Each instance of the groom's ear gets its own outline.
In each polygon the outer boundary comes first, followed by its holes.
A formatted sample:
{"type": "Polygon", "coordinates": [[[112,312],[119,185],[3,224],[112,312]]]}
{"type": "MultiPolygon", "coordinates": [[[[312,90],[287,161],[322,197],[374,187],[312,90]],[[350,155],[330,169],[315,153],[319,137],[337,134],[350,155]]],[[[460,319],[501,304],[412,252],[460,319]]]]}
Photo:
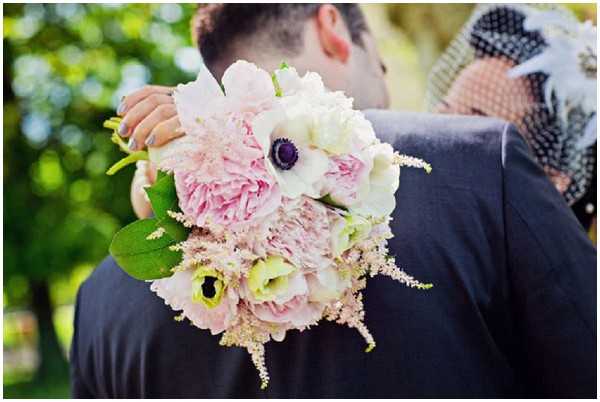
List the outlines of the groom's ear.
{"type": "Polygon", "coordinates": [[[316,17],[316,22],[319,39],[322,47],[327,56],[331,57],[343,63],[347,62],[350,56],[351,42],[348,29],[338,9],[334,5],[326,4],[319,7],[316,17]]]}

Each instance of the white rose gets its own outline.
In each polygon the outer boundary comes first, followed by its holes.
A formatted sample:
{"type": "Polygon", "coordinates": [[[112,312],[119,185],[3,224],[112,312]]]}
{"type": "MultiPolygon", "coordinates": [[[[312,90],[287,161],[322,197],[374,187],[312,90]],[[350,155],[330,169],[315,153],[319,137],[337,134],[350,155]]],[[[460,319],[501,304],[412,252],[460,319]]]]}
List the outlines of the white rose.
{"type": "Polygon", "coordinates": [[[281,69],[275,70],[274,75],[281,91],[281,96],[288,96],[297,94],[301,94],[304,96],[312,97],[319,96],[325,93],[325,89],[321,77],[317,74],[312,72],[308,72],[301,78],[296,69],[290,66],[281,69]]]}
{"type": "Polygon", "coordinates": [[[394,163],[394,150],[388,143],[379,143],[370,146],[365,149],[364,153],[366,158],[372,158],[373,166],[369,175],[369,188],[368,195],[360,204],[353,206],[352,211],[360,214],[364,216],[383,217],[391,214],[395,207],[395,193],[398,188],[399,184],[400,167],[394,163]]]}
{"type": "Polygon", "coordinates": [[[306,275],[309,290],[308,297],[310,302],[325,303],[339,299],[344,291],[350,287],[351,283],[351,276],[341,274],[336,268],[329,268],[318,271],[317,273],[306,275]]]}
{"type": "Polygon", "coordinates": [[[318,108],[314,110],[314,118],[311,130],[311,141],[313,145],[334,155],[348,154],[351,150],[353,137],[353,132],[351,124],[352,111],[341,107],[325,108],[318,108]]]}

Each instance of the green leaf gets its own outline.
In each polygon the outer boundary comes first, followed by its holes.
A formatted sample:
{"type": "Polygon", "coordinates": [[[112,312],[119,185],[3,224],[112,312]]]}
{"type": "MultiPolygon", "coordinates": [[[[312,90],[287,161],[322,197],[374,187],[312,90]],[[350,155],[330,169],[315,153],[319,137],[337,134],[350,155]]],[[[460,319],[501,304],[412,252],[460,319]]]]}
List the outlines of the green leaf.
{"type": "Polygon", "coordinates": [[[146,188],[145,190],[150,200],[154,214],[159,219],[161,219],[168,216],[166,211],[170,210],[175,212],[179,210],[178,205],[178,199],[175,186],[174,177],[173,175],[163,174],[158,174],[156,182],[151,186],[146,188]]]}
{"type": "Polygon", "coordinates": [[[178,241],[182,241],[186,240],[189,234],[190,230],[174,219],[168,216],[157,220],[157,226],[163,227],[166,231],[174,240],[178,241]]]}
{"type": "Polygon", "coordinates": [[[148,155],[146,151],[137,151],[123,158],[114,164],[107,170],[106,175],[113,175],[120,170],[125,167],[140,160],[148,160],[148,155]]]}
{"type": "Polygon", "coordinates": [[[155,184],[145,189],[151,203],[153,211],[158,222],[157,224],[165,229],[170,236],[179,241],[185,240],[189,233],[189,229],[185,227],[180,223],[168,215],[167,211],[179,212],[178,200],[173,176],[159,170],[155,184]]]}
{"type": "Polygon", "coordinates": [[[281,70],[289,68],[289,66],[285,61],[282,61],[279,67],[280,71],[281,70]]]}
{"type": "Polygon", "coordinates": [[[109,249],[110,253],[123,270],[133,277],[140,280],[152,280],[171,276],[173,267],[180,263],[182,256],[181,251],[173,251],[168,248],[178,242],[167,233],[156,239],[148,240],[147,237],[158,229],[157,220],[153,218],[136,221],[125,227],[115,234],[109,249]]]}
{"type": "Polygon", "coordinates": [[[156,181],[160,180],[164,177],[168,175],[168,173],[164,171],[160,170],[157,170],[157,174],[156,181]]]}

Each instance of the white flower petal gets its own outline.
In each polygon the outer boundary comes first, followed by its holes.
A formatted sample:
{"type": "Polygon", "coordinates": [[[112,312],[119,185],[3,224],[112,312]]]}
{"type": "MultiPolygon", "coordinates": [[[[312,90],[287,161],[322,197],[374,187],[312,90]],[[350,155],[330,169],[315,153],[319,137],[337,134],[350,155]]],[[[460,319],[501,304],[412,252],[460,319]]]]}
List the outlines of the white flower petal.
{"type": "Polygon", "coordinates": [[[305,182],[297,173],[292,170],[285,170],[287,171],[280,170],[273,166],[275,176],[278,182],[282,195],[288,198],[294,199],[299,197],[303,194],[310,191],[310,189],[305,182]]]}
{"type": "Polygon", "coordinates": [[[352,118],[350,125],[352,128],[352,135],[354,139],[355,145],[355,150],[361,150],[370,145],[374,145],[378,141],[371,123],[366,119],[362,113],[355,113],[352,118]]]}
{"type": "Polygon", "coordinates": [[[277,127],[273,139],[280,138],[286,138],[293,142],[298,147],[309,145],[310,131],[310,125],[311,118],[308,113],[303,115],[299,115],[293,118],[282,121],[277,127]]]}
{"type": "Polygon", "coordinates": [[[378,143],[367,148],[364,153],[367,158],[371,158],[374,163],[369,175],[369,189],[368,193],[362,202],[356,205],[351,206],[351,210],[363,215],[371,215],[375,217],[382,217],[391,214],[395,207],[395,193],[399,185],[399,180],[400,170],[399,166],[393,163],[394,152],[392,147],[386,143],[378,143]]]}
{"type": "Polygon", "coordinates": [[[277,296],[274,301],[279,304],[283,304],[289,301],[294,297],[298,295],[305,295],[308,291],[308,286],[304,274],[300,273],[297,269],[295,272],[291,274],[288,278],[288,286],[285,292],[277,296]]]}
{"type": "Polygon", "coordinates": [[[371,186],[376,186],[380,188],[384,188],[393,193],[398,189],[399,185],[399,177],[400,171],[399,166],[395,165],[390,165],[384,169],[380,169],[373,171],[369,177],[369,181],[371,186]]]}
{"type": "Polygon", "coordinates": [[[275,75],[283,96],[291,95],[298,91],[302,89],[302,85],[303,83],[295,68],[291,67],[288,67],[283,69],[279,69],[274,72],[275,75]]]}
{"type": "Polygon", "coordinates": [[[352,130],[349,124],[352,111],[342,109],[335,107],[316,113],[315,123],[311,131],[311,142],[317,147],[335,155],[345,154],[350,152],[352,130]]]}
{"type": "Polygon", "coordinates": [[[305,190],[305,194],[313,198],[318,198],[320,195],[320,187],[318,183],[323,177],[328,170],[329,160],[327,156],[323,151],[316,149],[303,148],[299,150],[299,158],[298,160],[292,169],[306,184],[308,188],[305,190]]]}
{"type": "Polygon", "coordinates": [[[283,117],[281,110],[273,109],[261,113],[254,118],[252,122],[252,128],[253,134],[266,156],[269,154],[271,145],[271,135],[277,126],[281,122],[283,117]]]}
{"type": "Polygon", "coordinates": [[[205,66],[202,66],[197,76],[196,80],[185,84],[179,84],[173,94],[174,101],[177,109],[177,113],[182,127],[186,133],[192,132],[198,123],[198,119],[204,119],[212,113],[215,109],[215,104],[225,97],[218,83],[205,66]]]}
{"type": "Polygon", "coordinates": [[[274,175],[278,182],[282,195],[288,198],[294,199],[302,195],[306,195],[313,198],[319,198],[320,194],[320,180],[328,169],[328,159],[324,152],[307,148],[299,148],[299,158],[293,168],[288,170],[282,170],[278,168],[267,157],[267,167],[270,173],[274,175]]]}
{"type": "Polygon", "coordinates": [[[254,64],[240,59],[228,67],[223,76],[222,81],[226,96],[231,98],[243,104],[246,103],[258,102],[275,97],[275,91],[271,77],[266,71],[259,68],[254,64]]]}
{"type": "Polygon", "coordinates": [[[309,301],[313,302],[326,303],[337,299],[341,296],[342,292],[350,286],[350,276],[344,279],[342,278],[337,270],[333,268],[327,268],[307,276],[307,280],[309,288],[309,301]]]}
{"type": "Polygon", "coordinates": [[[320,75],[314,72],[307,72],[302,78],[303,90],[313,95],[317,94],[321,94],[325,92],[325,88],[322,79],[320,75]]]}
{"type": "Polygon", "coordinates": [[[395,208],[396,204],[394,193],[390,193],[388,187],[373,186],[372,184],[371,190],[365,200],[360,204],[351,208],[351,211],[365,216],[383,217],[391,214],[395,208]]]}

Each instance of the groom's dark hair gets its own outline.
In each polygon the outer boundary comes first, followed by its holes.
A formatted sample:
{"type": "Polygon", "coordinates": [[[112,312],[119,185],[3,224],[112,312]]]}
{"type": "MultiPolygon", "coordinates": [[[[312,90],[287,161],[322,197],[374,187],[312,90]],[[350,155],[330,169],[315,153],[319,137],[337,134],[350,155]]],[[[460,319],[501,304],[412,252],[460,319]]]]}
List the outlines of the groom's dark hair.
{"type": "MultiPolygon", "coordinates": [[[[215,64],[227,55],[235,41],[244,38],[251,38],[259,32],[268,35],[269,45],[290,55],[297,54],[303,45],[301,34],[306,20],[315,15],[321,5],[312,3],[306,4],[282,3],[284,4],[212,4],[199,6],[196,14],[192,21],[192,35],[206,65],[212,72],[215,64]]],[[[361,34],[368,29],[363,13],[357,4],[333,4],[339,11],[350,32],[352,42],[364,47],[361,34]]]]}

